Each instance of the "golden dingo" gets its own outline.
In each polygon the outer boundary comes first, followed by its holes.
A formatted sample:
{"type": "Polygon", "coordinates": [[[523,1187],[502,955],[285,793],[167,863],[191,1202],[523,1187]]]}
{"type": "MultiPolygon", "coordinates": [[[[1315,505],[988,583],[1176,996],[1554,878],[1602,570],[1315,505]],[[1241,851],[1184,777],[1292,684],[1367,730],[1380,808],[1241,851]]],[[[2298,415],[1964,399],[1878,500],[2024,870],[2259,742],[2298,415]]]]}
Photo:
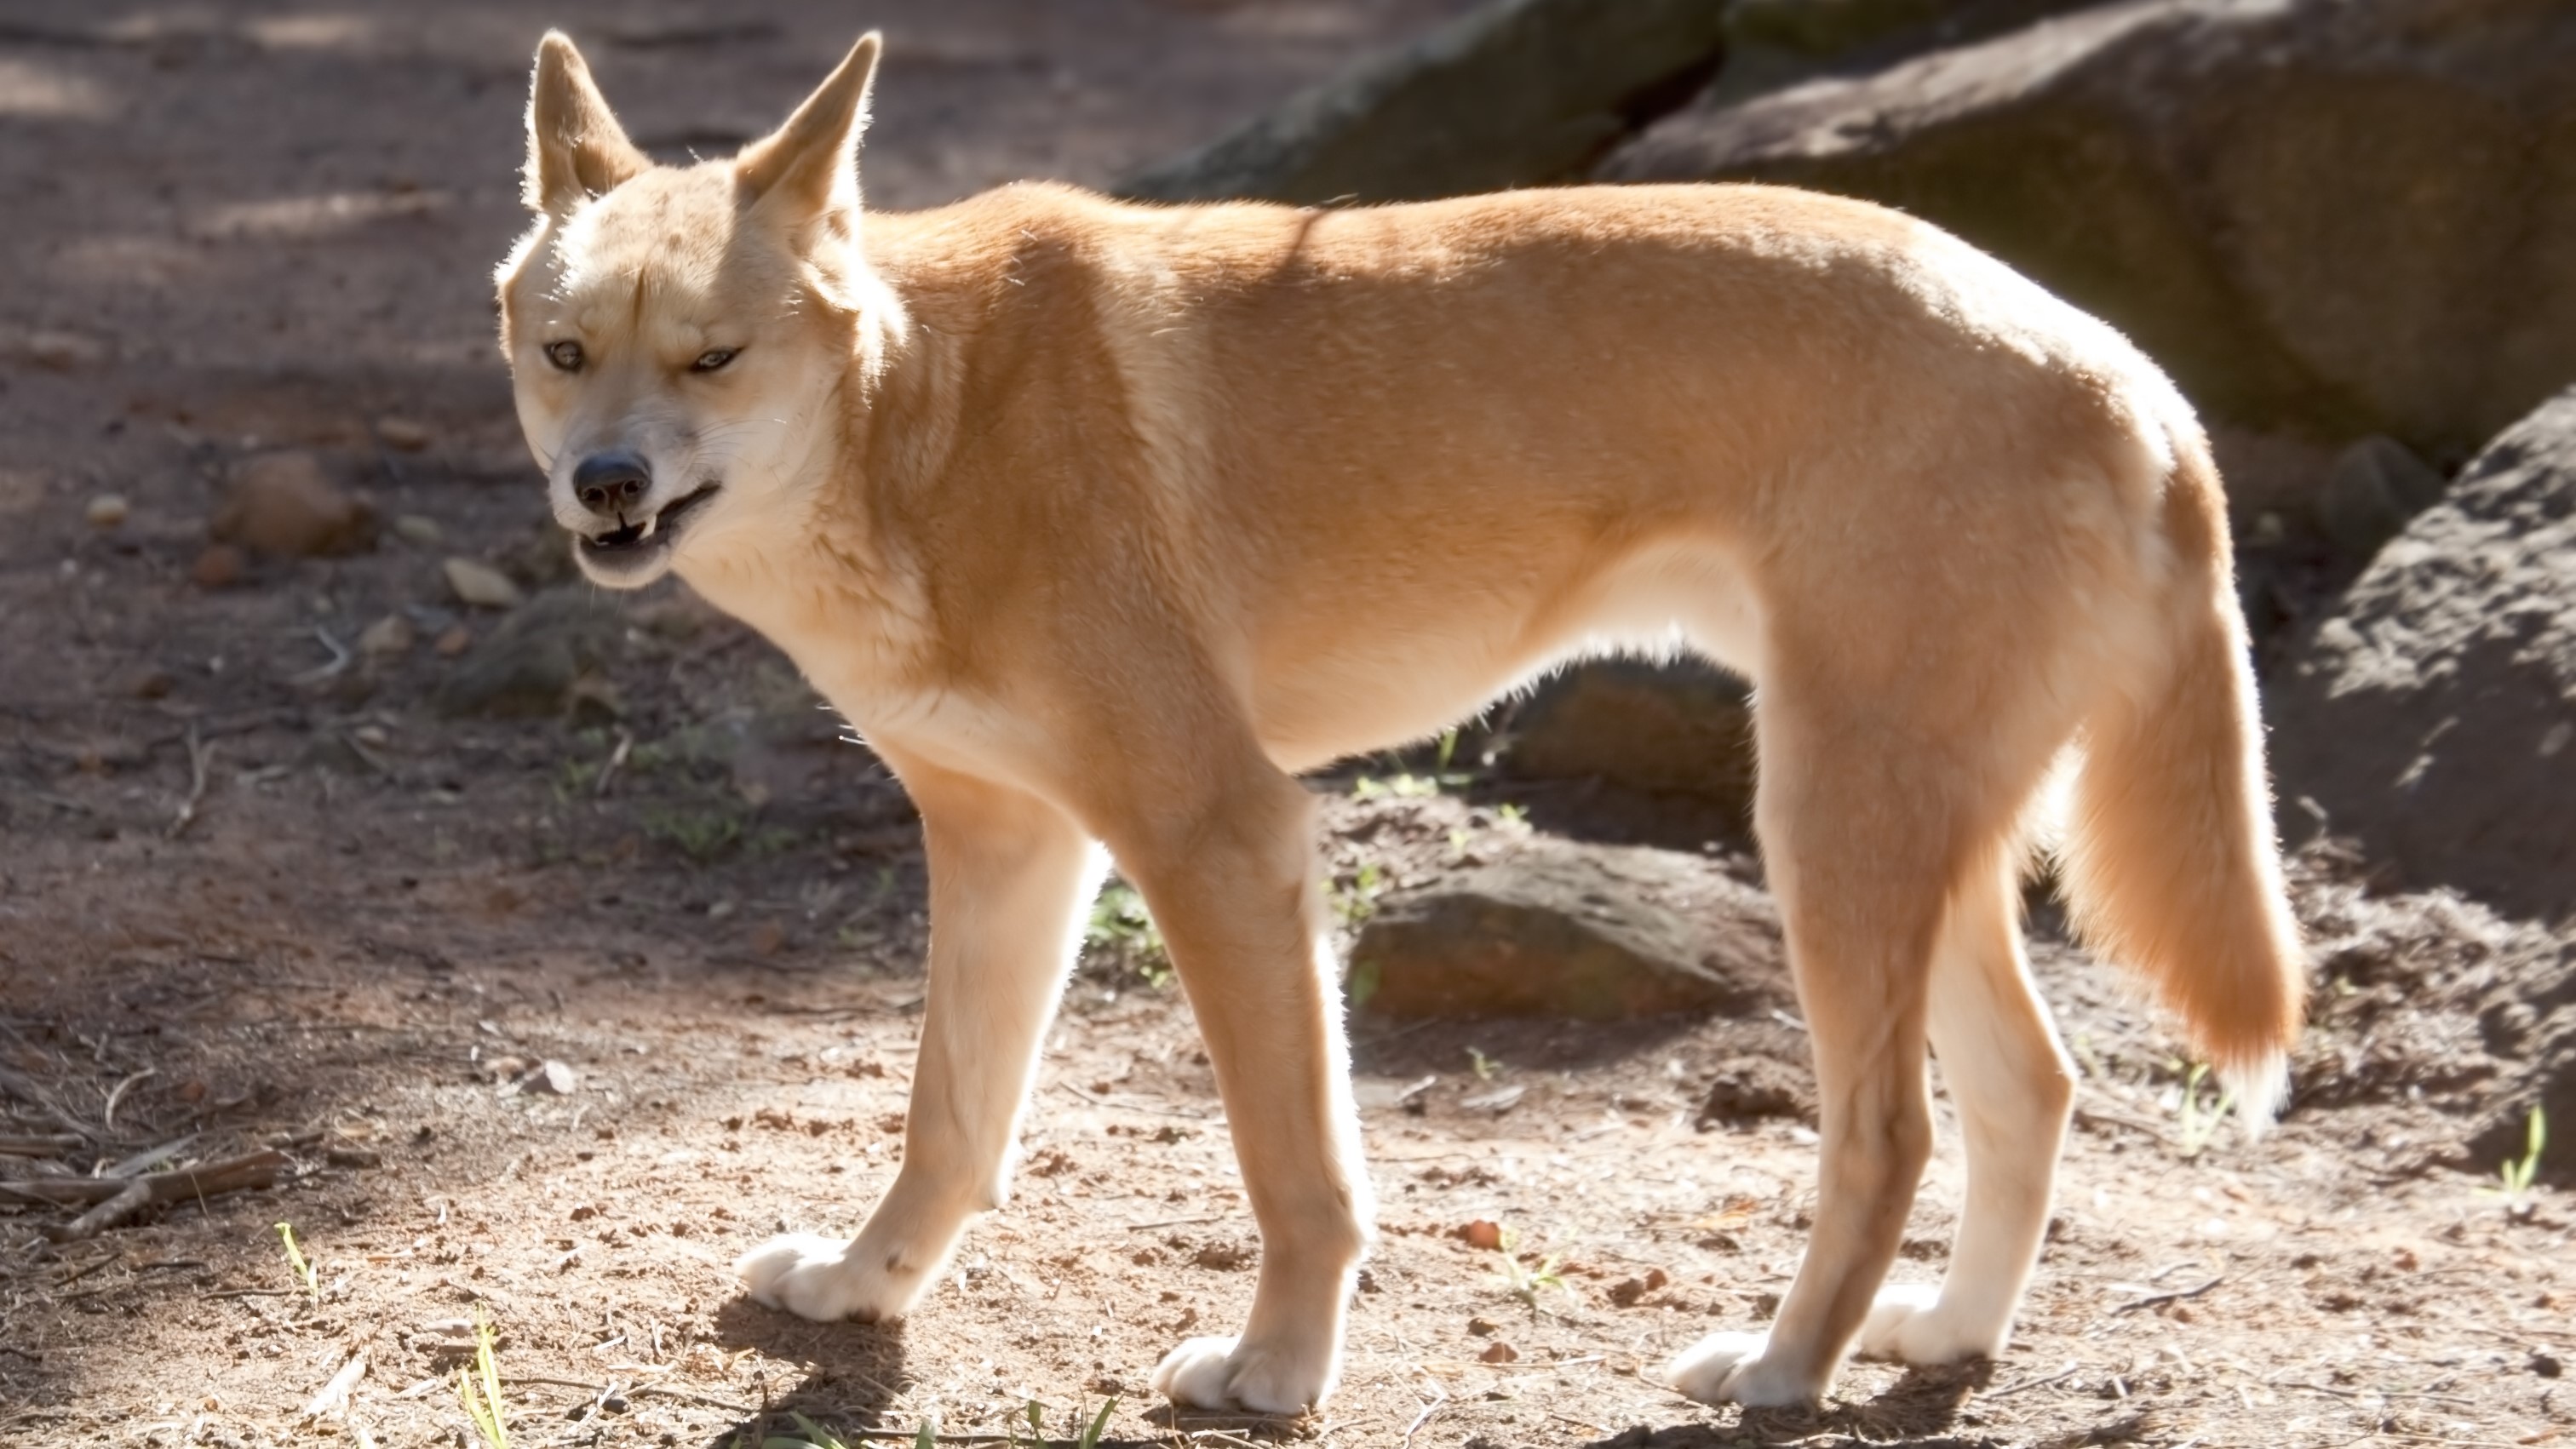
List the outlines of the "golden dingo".
{"type": "Polygon", "coordinates": [[[900,1173],[854,1242],[785,1236],[741,1259],[751,1295],[811,1319],[896,1317],[921,1300],[974,1215],[1003,1203],[1017,1120],[1106,850],[1150,902],[1204,1032],[1265,1251],[1242,1333],[1182,1342],[1152,1383],[1189,1404],[1296,1412],[1330,1393],[1371,1214],[1302,770],[1433,733],[1575,656],[1682,641],[1758,684],[1759,828],[1816,1054],[1823,1136],[1812,1246],[1769,1333],[1717,1333],[1675,1360],[1669,1382],[1696,1400],[1813,1401],[1851,1348],[1925,1365],[1999,1351],[2039,1248],[2073,1085],[2020,953],[2016,893],[2049,777],[2070,772],[2064,879],[2088,939],[2144,976],[2250,1101],[2271,1102],[2302,1010],[2301,952],[2283,901],[2219,484],[2202,431],[2168,380],[2118,335],[1943,232],[1871,205],[1756,187],[1572,188],[1383,208],[1133,207],[1062,186],[1014,185],[923,215],[863,213],[855,158],[880,45],[870,34],[780,130],[729,159],[660,168],[627,141],[572,44],[551,34],[536,56],[525,193],[537,220],[498,275],[518,412],[584,570],[611,587],[678,575],[779,644],[903,779],[923,815],[933,898],[929,997],[900,1173]],[[1939,1290],[1881,1288],[1930,1147],[1926,1046],[1958,1101],[1970,1176],[1954,1254],[1939,1290]]]}

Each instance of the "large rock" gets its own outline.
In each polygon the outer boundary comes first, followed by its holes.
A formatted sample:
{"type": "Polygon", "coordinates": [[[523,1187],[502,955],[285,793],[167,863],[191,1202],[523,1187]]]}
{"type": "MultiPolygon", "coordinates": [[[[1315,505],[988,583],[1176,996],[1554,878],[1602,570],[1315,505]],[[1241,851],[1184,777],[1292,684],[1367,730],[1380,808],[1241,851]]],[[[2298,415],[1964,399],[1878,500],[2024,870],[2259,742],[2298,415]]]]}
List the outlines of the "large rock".
{"type": "Polygon", "coordinates": [[[1395,1017],[1551,1017],[1612,1021],[1682,1011],[1750,1012],[1791,1001],[1777,912],[1767,895],[1723,876],[1698,857],[1649,849],[1583,845],[1542,838],[1439,884],[1390,896],[1378,904],[1351,951],[1350,996],[1359,1008],[1395,1017]]]}
{"type": "Polygon", "coordinates": [[[1888,202],[1954,230],[2127,331],[2214,414],[2252,428],[2298,430],[2332,443],[2384,432],[2429,457],[2457,456],[2576,377],[2576,110],[2565,103],[2576,60],[2576,8],[2557,0],[2138,0],[2049,19],[1978,44],[1932,52],[1864,74],[1831,76],[1738,104],[1698,106],[1662,120],[1597,173],[1610,180],[1746,179],[1808,186],[1888,202]]]}
{"type": "Polygon", "coordinates": [[[2415,517],[2306,639],[2270,692],[2274,755],[2285,824],[2294,837],[2315,829],[2315,806],[2332,833],[2359,837],[2373,862],[2390,862],[2409,884],[2449,884],[2508,911],[2554,919],[2576,911],[2576,390],[2562,394],[2491,443],[2452,485],[2444,501],[2415,517]]]}
{"type": "Polygon", "coordinates": [[[1693,95],[1716,69],[1727,7],[1712,0],[1496,0],[1410,46],[1371,58],[1200,149],[1134,175],[1116,189],[1133,198],[1168,201],[1252,198],[1306,204],[1424,199],[1576,178],[1636,126],[1693,95]]]}
{"type": "Polygon", "coordinates": [[[492,635],[471,649],[438,688],[434,701],[442,713],[459,716],[526,717],[557,715],[571,708],[580,679],[606,667],[625,628],[619,609],[589,586],[573,585],[547,590],[512,612],[492,635]]]}
{"type": "Polygon", "coordinates": [[[1631,660],[1585,664],[1543,687],[1517,715],[1500,762],[1509,774],[1540,778],[1597,777],[1626,788],[1697,796],[1732,833],[1750,828],[1755,770],[1751,699],[1744,683],[1695,660],[1660,667],[1631,660]]]}

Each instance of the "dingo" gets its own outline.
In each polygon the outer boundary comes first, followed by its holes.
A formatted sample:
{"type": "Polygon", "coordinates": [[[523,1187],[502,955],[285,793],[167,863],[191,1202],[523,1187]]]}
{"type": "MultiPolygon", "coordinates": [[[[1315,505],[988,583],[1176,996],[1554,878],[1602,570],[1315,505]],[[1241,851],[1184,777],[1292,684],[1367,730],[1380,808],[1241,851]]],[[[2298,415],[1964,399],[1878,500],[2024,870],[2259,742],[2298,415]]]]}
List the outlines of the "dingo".
{"type": "Polygon", "coordinates": [[[1812,1245],[1770,1332],[1715,1334],[1674,1361],[1669,1382],[1703,1402],[1813,1401],[1851,1348],[1923,1365],[1998,1352],[2039,1249],[2073,1087],[2019,949],[2016,884],[2054,766],[2069,762],[2065,881],[2089,940],[2148,979],[2249,1102],[2271,1102],[2302,1010],[2301,952],[2283,900],[2219,485],[2202,432],[2168,380],[2117,335],[1940,230],[1864,204],[1762,187],[1574,188],[1355,210],[1128,206],[1063,186],[1016,185],[922,215],[863,214],[855,159],[880,43],[871,33],[780,130],[729,159],[659,168],[630,145],[569,40],[553,34],[536,56],[525,194],[537,220],[498,275],[518,412],[582,567],[604,585],[635,587],[670,571],[778,643],[902,778],[922,813],[932,886],[929,998],[900,1172],[854,1242],[785,1236],[741,1259],[751,1295],[814,1320],[901,1316],[931,1287],[971,1217],[1000,1203],[1036,1056],[1107,852],[1150,902],[1203,1030],[1265,1249],[1248,1323],[1174,1348],[1152,1379],[1174,1401],[1287,1413],[1326,1398],[1371,1217],[1303,770],[1432,733],[1576,656],[1685,642],[1759,684],[1759,828],[1815,1050],[1823,1133],[1812,1245]],[[1940,1290],[1881,1288],[1930,1147],[1926,1046],[1958,1099],[1970,1188],[1940,1290]]]}

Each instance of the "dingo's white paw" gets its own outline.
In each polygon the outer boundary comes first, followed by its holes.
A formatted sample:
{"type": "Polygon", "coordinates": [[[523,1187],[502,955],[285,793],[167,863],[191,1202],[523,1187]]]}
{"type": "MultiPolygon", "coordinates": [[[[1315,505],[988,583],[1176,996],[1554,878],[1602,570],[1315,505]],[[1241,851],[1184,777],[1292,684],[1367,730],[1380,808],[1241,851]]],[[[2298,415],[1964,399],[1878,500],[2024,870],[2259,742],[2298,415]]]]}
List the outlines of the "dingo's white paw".
{"type": "Polygon", "coordinates": [[[905,1262],[902,1253],[871,1254],[857,1243],[809,1234],[786,1234],[775,1237],[736,1260],[735,1268],[750,1295],[759,1302],[814,1321],[856,1320],[870,1322],[898,1318],[908,1311],[929,1283],[930,1274],[905,1262]]]}
{"type": "Polygon", "coordinates": [[[1152,1374],[1151,1388],[1176,1404],[1205,1409],[1291,1415],[1303,1413],[1320,1404],[1333,1388],[1336,1366],[1331,1359],[1277,1347],[1241,1347],[1236,1337],[1197,1337],[1186,1340],[1166,1356],[1152,1374]]]}
{"type": "Polygon", "coordinates": [[[1768,1333],[1719,1332],[1704,1338],[1675,1357],[1665,1371],[1665,1382],[1688,1397],[1706,1404],[1736,1403],[1749,1407],[1782,1407],[1815,1404],[1823,1387],[1784,1372],[1765,1358],[1768,1333]]]}
{"type": "Polygon", "coordinates": [[[1933,1285],[1907,1284],[1882,1286],[1858,1336],[1857,1350],[1862,1356],[1927,1367],[1957,1363],[1977,1357],[1992,1357],[2002,1349],[2002,1335],[1975,1325],[1967,1325],[1940,1311],[1940,1290],[1933,1285]]]}

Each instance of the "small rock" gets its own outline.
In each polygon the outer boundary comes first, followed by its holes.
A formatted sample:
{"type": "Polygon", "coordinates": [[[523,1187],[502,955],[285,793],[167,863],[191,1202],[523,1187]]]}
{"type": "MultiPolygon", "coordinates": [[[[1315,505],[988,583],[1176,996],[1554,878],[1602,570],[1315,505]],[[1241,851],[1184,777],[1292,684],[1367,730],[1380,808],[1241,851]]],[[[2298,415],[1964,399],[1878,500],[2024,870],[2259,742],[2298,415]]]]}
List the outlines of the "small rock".
{"type": "Polygon", "coordinates": [[[2563,1365],[2560,1359],[2546,1352],[2534,1351],[2531,1355],[2528,1366],[2530,1371],[2536,1376],[2552,1379],[2560,1378],[2563,1373],[2563,1365]]]}
{"type": "Polygon", "coordinates": [[[1498,1340],[1489,1345],[1479,1356],[1479,1361],[1490,1364],[1503,1364],[1517,1361],[1520,1356],[1514,1348],[1506,1342],[1498,1340]]]}
{"type": "Polygon", "coordinates": [[[1470,1318],[1466,1329],[1472,1336],[1489,1337],[1499,1331],[1500,1325],[1489,1319],[1479,1316],[1470,1318]]]}
{"type": "MultiPolygon", "coordinates": [[[[623,630],[617,608],[584,587],[563,587],[539,594],[504,620],[441,685],[434,704],[451,716],[524,717],[562,715],[575,705],[575,691],[585,676],[600,672],[613,654],[623,630]]],[[[587,707],[591,719],[614,718],[602,705],[613,705],[613,695],[592,698],[587,707]]]]}
{"type": "Polygon", "coordinates": [[[1671,1279],[1662,1269],[1651,1269],[1643,1276],[1626,1279],[1610,1288],[1607,1295],[1616,1306],[1624,1308],[1634,1306],[1649,1294],[1667,1286],[1671,1279]]]}
{"type": "Polygon", "coordinates": [[[568,1096],[575,1090],[578,1080],[576,1072],[565,1063],[547,1059],[528,1074],[521,1082],[522,1090],[568,1096]]]}
{"type": "Polygon", "coordinates": [[[259,552],[288,557],[338,556],[360,552],[373,546],[376,525],[373,511],[331,482],[314,453],[298,450],[257,455],[236,466],[226,500],[209,529],[216,541],[239,544],[259,552]]]}
{"type": "Polygon", "coordinates": [[[472,644],[472,633],[462,623],[451,625],[440,634],[433,646],[436,653],[443,657],[454,658],[464,653],[472,644]]]}
{"type": "Polygon", "coordinates": [[[219,543],[210,546],[201,553],[192,567],[191,576],[199,586],[210,589],[229,587],[241,580],[247,568],[247,558],[241,549],[229,544],[219,543]]]}
{"type": "Polygon", "coordinates": [[[108,493],[95,496],[89,502],[86,509],[86,519],[92,527],[103,530],[115,529],[127,521],[130,511],[128,501],[120,494],[108,493]]]}
{"type": "Polygon", "coordinates": [[[38,332],[28,336],[23,343],[24,354],[31,363],[51,371],[65,372],[105,362],[110,354],[107,345],[99,340],[78,334],[63,332],[38,332]]]}
{"type": "Polygon", "coordinates": [[[1499,1250],[1502,1246],[1502,1230],[1498,1224],[1492,1221],[1479,1219],[1468,1222],[1458,1230],[1458,1234],[1469,1246],[1482,1250],[1499,1250]]]}
{"type": "Polygon", "coordinates": [[[137,699],[155,700],[167,697],[175,687],[175,678],[169,671],[158,666],[143,666],[125,677],[121,683],[121,691],[137,699]]]}
{"type": "Polygon", "coordinates": [[[1721,1065],[1695,1116],[1695,1123],[1699,1128],[1777,1118],[1805,1121],[1813,1118],[1811,1080],[1799,1070],[1769,1057],[1746,1056],[1721,1065]]]}
{"type": "Polygon", "coordinates": [[[755,954],[764,957],[775,956],[785,943],[786,935],[784,928],[776,921],[763,921],[753,928],[750,938],[750,945],[755,954]]]}
{"type": "Polygon", "coordinates": [[[406,542],[425,548],[438,546],[444,541],[445,535],[442,526],[427,516],[415,514],[405,514],[397,517],[393,524],[394,532],[406,542]]]}
{"type": "Polygon", "coordinates": [[[397,613],[386,615],[367,627],[358,637],[357,646],[362,655],[381,658],[407,653],[416,644],[416,629],[406,617],[397,613]]]}
{"type": "Polygon", "coordinates": [[[496,609],[514,608],[524,600],[524,595],[516,583],[498,569],[480,561],[463,557],[451,557],[442,565],[446,580],[459,601],[469,606],[496,609]]]}
{"type": "Polygon", "coordinates": [[[2399,441],[2383,436],[2370,436],[2357,441],[2337,457],[2315,505],[2319,529],[2343,556],[2357,564],[2369,561],[2385,543],[2399,535],[2413,517],[2441,500],[2445,487],[2443,476],[2399,441]]]}
{"type": "Polygon", "coordinates": [[[429,430],[419,422],[397,416],[386,416],[376,422],[376,435],[387,446],[400,452],[420,452],[429,445],[431,438],[429,430]]]}

